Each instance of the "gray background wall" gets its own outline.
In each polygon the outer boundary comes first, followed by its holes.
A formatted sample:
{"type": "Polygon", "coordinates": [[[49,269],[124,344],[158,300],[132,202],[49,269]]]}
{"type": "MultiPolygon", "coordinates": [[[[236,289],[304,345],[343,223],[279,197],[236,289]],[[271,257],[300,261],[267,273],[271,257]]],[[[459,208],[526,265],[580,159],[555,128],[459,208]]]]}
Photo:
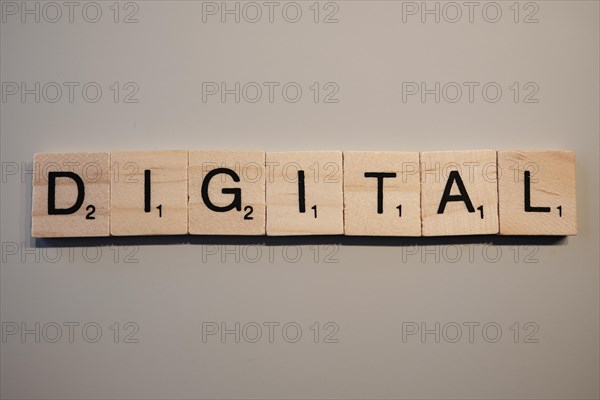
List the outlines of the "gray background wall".
{"type": "Polygon", "coordinates": [[[453,23],[456,7],[429,1],[428,8],[440,7],[440,22],[408,13],[416,3],[396,1],[275,2],[272,23],[262,2],[262,19],[251,24],[255,9],[240,2],[240,22],[204,14],[213,4],[197,1],[80,2],[73,10],[72,23],[65,2],[3,2],[0,45],[3,98],[1,105],[2,190],[1,195],[1,396],[13,398],[599,398],[599,350],[598,155],[599,143],[599,2],[592,1],[475,2],[471,23],[468,7],[459,2],[463,16],[453,23]],[[378,240],[327,238],[271,239],[174,238],[35,241],[30,237],[31,160],[34,152],[168,149],[361,150],[435,150],[475,148],[570,149],[576,151],[579,236],[562,239],[509,238],[389,239],[378,240]],[[236,104],[233,95],[203,97],[203,82],[279,83],[271,103],[265,89],[261,101],[250,103],[251,91],[236,104]],[[455,104],[450,85],[439,100],[406,95],[402,82],[458,83],[465,91],[455,104]],[[40,81],[39,98],[9,94],[12,82],[32,88],[40,81]],[[282,95],[281,88],[291,81],[302,87],[302,97],[294,104],[282,95]],[[241,335],[202,335],[222,323],[241,335]],[[20,15],[23,7],[39,7],[40,22],[32,15],[20,15]],[[503,95],[495,102],[492,88],[484,97],[482,86],[500,87],[503,95]],[[407,335],[410,328],[437,330],[439,334],[407,335]],[[470,102],[464,81],[479,84],[470,102]],[[53,104],[55,84],[63,88],[62,96],[53,104]],[[325,95],[337,89],[336,102],[325,102],[325,95]],[[94,87],[101,87],[102,96],[94,102],[94,87]],[[75,82],[71,100],[65,82],[75,82]],[[299,21],[292,24],[297,7],[303,12],[299,21]],[[314,81],[321,88],[316,103],[314,97],[314,81]],[[263,332],[254,344],[257,324],[263,332]]]}

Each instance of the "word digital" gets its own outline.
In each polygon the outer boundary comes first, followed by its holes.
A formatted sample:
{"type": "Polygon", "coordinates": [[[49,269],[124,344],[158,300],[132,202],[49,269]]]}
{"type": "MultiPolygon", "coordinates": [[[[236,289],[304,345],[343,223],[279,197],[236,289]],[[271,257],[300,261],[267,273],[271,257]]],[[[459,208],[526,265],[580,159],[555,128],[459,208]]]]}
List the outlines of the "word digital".
{"type": "Polygon", "coordinates": [[[466,151],[405,152],[320,151],[316,152],[202,151],[159,151],[92,153],[38,153],[34,155],[32,218],[32,237],[136,236],[141,235],[270,235],[444,236],[488,234],[515,235],[573,235],[577,234],[575,156],[571,151],[516,151],[470,150],[466,151]]]}

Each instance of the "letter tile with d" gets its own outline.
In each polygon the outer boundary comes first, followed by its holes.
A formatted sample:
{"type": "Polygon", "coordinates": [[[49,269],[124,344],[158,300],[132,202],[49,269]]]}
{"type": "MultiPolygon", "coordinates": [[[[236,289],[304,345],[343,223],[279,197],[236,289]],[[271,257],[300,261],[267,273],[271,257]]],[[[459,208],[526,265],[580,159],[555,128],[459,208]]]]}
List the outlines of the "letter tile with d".
{"type": "Polygon", "coordinates": [[[32,205],[32,237],[90,237],[109,236],[109,208],[110,186],[109,153],[35,153],[34,158],[34,167],[32,205]]]}

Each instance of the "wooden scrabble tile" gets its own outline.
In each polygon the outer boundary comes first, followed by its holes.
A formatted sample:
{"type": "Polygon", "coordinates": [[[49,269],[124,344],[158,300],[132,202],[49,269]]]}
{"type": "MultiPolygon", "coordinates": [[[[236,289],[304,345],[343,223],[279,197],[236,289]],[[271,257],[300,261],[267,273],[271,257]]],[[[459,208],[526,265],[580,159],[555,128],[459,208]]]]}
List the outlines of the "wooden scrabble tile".
{"type": "Polygon", "coordinates": [[[49,237],[74,237],[109,236],[109,208],[110,186],[109,153],[36,153],[33,160],[34,168],[32,206],[32,236],[40,238],[49,237]]]}
{"type": "Polygon", "coordinates": [[[419,152],[343,152],[344,194],[344,222],[346,235],[385,236],[421,236],[420,181],[419,152]]]}
{"type": "Polygon", "coordinates": [[[265,153],[257,151],[189,151],[188,178],[189,206],[189,234],[224,235],[264,235],[266,207],[265,196],[265,153]]]}
{"type": "Polygon", "coordinates": [[[325,151],[323,152],[275,152],[266,154],[267,187],[267,235],[273,236],[290,235],[311,235],[344,234],[343,224],[342,153],[338,151],[325,151]]]}
{"type": "Polygon", "coordinates": [[[499,201],[500,235],[577,235],[576,191],[575,153],[568,151],[498,151],[499,181],[499,201]]]}
{"type": "Polygon", "coordinates": [[[187,234],[188,230],[187,201],[187,175],[188,155],[187,151],[146,151],[142,152],[111,152],[111,166],[113,173],[111,184],[111,236],[187,234]]]}
{"type": "Polygon", "coordinates": [[[492,150],[475,150],[471,151],[433,152],[421,152],[421,195],[422,229],[423,236],[443,236],[489,234],[498,234],[498,205],[496,152],[492,150]]]}

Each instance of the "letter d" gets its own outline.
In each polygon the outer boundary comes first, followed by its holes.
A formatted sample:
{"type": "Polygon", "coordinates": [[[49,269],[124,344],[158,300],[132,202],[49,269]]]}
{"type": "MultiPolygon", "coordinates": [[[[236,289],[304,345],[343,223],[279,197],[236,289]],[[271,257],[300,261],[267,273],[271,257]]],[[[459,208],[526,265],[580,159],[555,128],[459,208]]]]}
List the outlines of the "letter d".
{"type": "Polygon", "coordinates": [[[48,215],[60,215],[73,214],[79,210],[83,203],[85,195],[84,183],[80,176],[72,172],[63,171],[65,172],[49,172],[48,177],[48,215]],[[56,209],[56,178],[60,178],[60,177],[73,179],[77,186],[77,198],[75,204],[68,208],[56,209]]]}

